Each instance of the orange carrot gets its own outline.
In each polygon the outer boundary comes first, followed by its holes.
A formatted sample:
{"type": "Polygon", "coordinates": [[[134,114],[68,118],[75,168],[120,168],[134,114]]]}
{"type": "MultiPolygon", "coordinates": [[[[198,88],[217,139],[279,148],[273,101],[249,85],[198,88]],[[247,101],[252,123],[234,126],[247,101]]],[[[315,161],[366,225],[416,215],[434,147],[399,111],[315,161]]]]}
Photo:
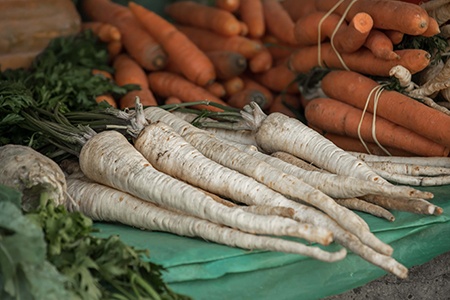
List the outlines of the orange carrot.
{"type": "Polygon", "coordinates": [[[153,106],[158,104],[153,94],[149,89],[147,77],[145,71],[138,63],[125,53],[122,53],[115,58],[113,62],[113,66],[115,70],[115,80],[118,85],[121,86],[129,84],[139,85],[140,89],[131,91],[122,96],[119,100],[119,105],[121,109],[135,107],[135,101],[137,96],[139,97],[142,105],[147,106],[153,106]]]}
{"type": "MultiPolygon", "coordinates": [[[[409,129],[437,143],[450,147],[450,131],[444,129],[450,127],[450,116],[417,101],[405,95],[398,92],[385,90],[379,96],[377,107],[377,115],[397,124],[409,129]]],[[[322,79],[321,84],[322,89],[327,96],[347,103],[363,110],[370,92],[380,84],[368,77],[356,72],[336,70],[330,72],[322,79]]],[[[367,106],[367,111],[373,113],[373,98],[367,106]]]]}
{"type": "Polygon", "coordinates": [[[139,24],[127,7],[120,5],[109,0],[84,0],[82,3],[82,9],[87,17],[95,21],[105,22],[113,25],[117,27],[121,34],[121,39],[124,47],[128,53],[132,57],[147,70],[158,70],[164,67],[167,59],[167,55],[153,37],[146,32],[139,24]]]}
{"type": "Polygon", "coordinates": [[[265,32],[265,24],[263,8],[261,0],[242,0],[238,11],[241,19],[247,25],[248,29],[248,35],[253,38],[259,38],[263,36],[265,32]]]}
{"type": "MultiPolygon", "coordinates": [[[[182,102],[191,102],[207,100],[208,101],[218,103],[224,105],[228,105],[224,101],[208,92],[204,87],[195,84],[181,76],[173,73],[162,71],[155,71],[148,74],[149,87],[155,94],[165,98],[172,96],[179,98],[182,102]]],[[[215,111],[220,111],[222,110],[211,106],[200,106],[199,108],[215,111]]]]}
{"type": "Polygon", "coordinates": [[[258,90],[244,89],[234,94],[230,97],[226,101],[230,106],[241,109],[246,105],[251,104],[249,103],[253,102],[257,103],[260,107],[264,109],[267,108],[267,102],[264,94],[258,90]]]}
{"type": "Polygon", "coordinates": [[[426,37],[430,37],[440,33],[440,27],[438,22],[433,17],[429,17],[429,21],[428,26],[426,31],[421,34],[422,36],[426,37]]]}
{"type": "Polygon", "coordinates": [[[272,66],[273,62],[273,58],[270,52],[267,48],[264,47],[261,51],[251,58],[249,60],[249,68],[251,72],[256,73],[263,72],[269,70],[272,66]]]}
{"type": "Polygon", "coordinates": [[[217,7],[211,6],[197,2],[185,0],[186,1],[179,1],[166,5],[165,12],[176,22],[180,24],[197,27],[210,30],[226,36],[232,36],[240,34],[241,30],[241,25],[237,18],[230,12],[217,7]]]}
{"type": "Polygon", "coordinates": [[[231,12],[236,12],[238,9],[241,3],[241,0],[215,0],[214,3],[215,6],[224,10],[231,12]]]}
{"type": "Polygon", "coordinates": [[[327,15],[328,12],[318,11],[301,18],[295,23],[294,32],[298,45],[306,46],[311,45],[317,45],[319,38],[323,41],[332,39],[337,51],[340,52],[350,53],[356,51],[363,45],[373,26],[373,21],[370,15],[362,12],[355,15],[351,20],[349,24],[346,22],[341,23],[341,16],[333,13],[327,15]]]}
{"type": "Polygon", "coordinates": [[[250,76],[246,74],[244,74],[239,77],[243,80],[244,85],[244,89],[250,89],[257,90],[261,92],[265,95],[267,103],[267,107],[271,105],[273,101],[273,93],[265,86],[261,84],[256,81],[250,76]]]}
{"type": "Polygon", "coordinates": [[[168,54],[171,60],[176,64],[187,78],[198,85],[203,86],[213,82],[216,78],[214,66],[205,54],[193,43],[189,39],[186,35],[181,32],[172,24],[157,14],[140,5],[133,2],[129,2],[128,6],[136,18],[145,29],[161,44],[163,48],[168,54]]]}
{"type": "MultiPolygon", "coordinates": [[[[364,12],[369,14],[373,19],[375,28],[384,29],[397,30],[410,35],[419,35],[423,33],[429,25],[429,15],[421,6],[401,1],[377,0],[359,0],[353,3],[345,17],[349,22],[358,12],[364,12]]],[[[317,10],[328,11],[334,7],[338,2],[340,0],[316,0],[315,2],[317,10]]],[[[343,15],[352,0],[346,0],[338,6],[334,12],[343,15]]]]}
{"type": "Polygon", "coordinates": [[[157,105],[157,101],[154,96],[152,92],[147,88],[143,88],[140,90],[133,90],[127,93],[119,99],[119,105],[121,109],[130,108],[131,108],[135,107],[136,99],[136,97],[139,97],[140,101],[140,103],[144,106],[155,106],[157,105]]]}
{"type": "Polygon", "coordinates": [[[396,45],[400,43],[403,39],[404,35],[405,34],[399,31],[393,30],[383,30],[384,34],[392,41],[393,45],[396,45]]]}
{"type": "Polygon", "coordinates": [[[187,26],[177,25],[177,28],[183,33],[188,36],[191,41],[201,49],[206,52],[211,51],[221,50],[234,51],[239,53],[243,55],[247,59],[253,56],[258,53],[261,49],[261,45],[258,43],[248,38],[242,36],[238,36],[226,37],[204,29],[187,26]]]}
{"type": "Polygon", "coordinates": [[[117,27],[109,23],[106,23],[98,21],[92,21],[88,22],[84,22],[80,25],[82,25],[82,29],[85,30],[89,29],[102,41],[106,43],[108,43],[114,41],[120,41],[121,39],[121,33],[117,27]]]}
{"type": "Polygon", "coordinates": [[[113,96],[109,94],[104,94],[106,95],[102,95],[96,96],[95,101],[98,103],[100,103],[104,101],[110,105],[115,108],[117,108],[117,103],[113,96]]]}
{"type": "Polygon", "coordinates": [[[233,77],[238,76],[244,72],[247,68],[247,61],[245,57],[241,54],[237,52],[233,51],[223,50],[217,50],[213,51],[209,51],[205,52],[205,53],[214,65],[218,80],[219,79],[228,79],[233,77]]]}
{"type": "MultiPolygon", "coordinates": [[[[424,50],[418,49],[407,49],[394,51],[401,57],[395,60],[388,60],[377,58],[367,48],[362,48],[352,53],[341,53],[341,56],[346,65],[350,70],[369,75],[382,76],[389,76],[389,70],[393,67],[398,64],[402,65],[406,68],[413,74],[420,72],[429,65],[431,57],[429,53],[424,50]]],[[[306,73],[314,67],[318,65],[318,55],[319,51],[317,46],[301,47],[291,55],[289,61],[289,66],[291,70],[301,73],[306,73]]],[[[344,67],[329,43],[325,43],[321,45],[321,59],[322,65],[331,68],[338,68],[343,69],[344,67]]]]}
{"type": "Polygon", "coordinates": [[[285,43],[281,42],[274,37],[270,35],[265,35],[261,40],[266,48],[267,49],[268,49],[271,54],[273,59],[276,60],[280,59],[284,59],[289,56],[293,52],[296,47],[289,45],[285,43]]]}
{"type": "Polygon", "coordinates": [[[382,30],[372,29],[364,44],[364,46],[372,52],[374,56],[383,59],[387,60],[398,59],[399,55],[393,51],[394,45],[392,41],[382,30]]]}
{"type": "Polygon", "coordinates": [[[340,101],[329,98],[317,98],[310,101],[305,109],[305,114],[308,124],[319,128],[327,132],[355,138],[359,138],[358,131],[359,127],[361,139],[365,142],[376,143],[371,131],[374,131],[376,139],[383,147],[391,147],[399,149],[421,156],[448,156],[450,150],[446,147],[430,140],[408,129],[398,125],[379,116],[375,115],[375,128],[373,124],[374,117],[372,113],[365,113],[360,109],[340,101]]]}
{"type": "Polygon", "coordinates": [[[297,117],[296,112],[301,110],[300,100],[298,95],[284,94],[278,94],[274,99],[272,105],[269,107],[268,112],[271,113],[277,112],[282,113],[288,116],[295,118],[297,117]]]}
{"type": "Polygon", "coordinates": [[[266,30],[272,34],[276,37],[281,41],[291,44],[296,44],[296,40],[294,34],[294,26],[295,24],[288,13],[278,0],[262,0],[262,1],[266,30]]]}
{"type": "Polygon", "coordinates": [[[228,96],[231,96],[244,89],[244,83],[242,79],[238,76],[234,76],[236,77],[233,77],[223,81],[222,83],[228,96]]]}
{"type": "Polygon", "coordinates": [[[227,93],[226,92],[225,88],[222,83],[216,81],[209,85],[205,86],[205,89],[209,91],[212,94],[219,98],[221,98],[225,97],[227,93]]]}
{"type": "Polygon", "coordinates": [[[113,67],[115,70],[115,80],[118,85],[121,86],[129,84],[134,84],[138,85],[142,88],[148,88],[148,82],[146,74],[144,70],[136,61],[131,58],[128,54],[122,53],[115,58],[113,62],[113,67]]]}
{"type": "Polygon", "coordinates": [[[123,49],[123,45],[122,41],[112,41],[107,44],[107,49],[109,56],[110,60],[113,60],[117,55],[121,53],[123,49]]]}
{"type": "Polygon", "coordinates": [[[296,78],[296,73],[292,72],[288,67],[286,63],[273,66],[268,70],[264,72],[253,74],[253,78],[258,82],[271,90],[275,92],[280,92],[284,91],[295,94],[299,92],[297,86],[294,82],[296,78]]]}
{"type": "Polygon", "coordinates": [[[249,32],[249,28],[248,28],[247,24],[241,21],[239,21],[241,29],[240,28],[240,33],[238,33],[242,36],[247,36],[249,32]]]}
{"type": "Polygon", "coordinates": [[[282,5],[289,14],[293,21],[295,22],[300,18],[309,14],[315,11],[316,11],[315,4],[315,0],[285,0],[280,2],[282,5]]]}
{"type": "Polygon", "coordinates": [[[353,17],[348,25],[343,27],[341,30],[337,31],[333,39],[335,45],[338,51],[349,53],[353,52],[357,50],[362,47],[373,27],[373,21],[372,17],[368,14],[363,12],[359,12],[353,17]]]}
{"type": "Polygon", "coordinates": [[[164,101],[164,104],[179,104],[183,103],[179,98],[174,96],[169,96],[171,97],[167,97],[164,101]]]}
{"type": "MultiPolygon", "coordinates": [[[[319,38],[319,33],[321,43],[331,36],[333,32],[339,25],[341,18],[337,13],[331,13],[326,17],[327,11],[316,11],[304,16],[303,16],[296,21],[294,27],[294,34],[296,39],[297,45],[302,46],[317,45],[319,38]],[[323,22],[320,24],[321,20],[323,22]]],[[[345,26],[348,22],[344,22],[341,26],[345,26]]]]}
{"type": "MultiPolygon", "coordinates": [[[[324,136],[331,141],[340,148],[347,151],[366,153],[368,153],[366,149],[359,139],[356,139],[351,137],[345,136],[329,133],[325,133],[324,136]]],[[[367,143],[367,146],[371,154],[378,155],[387,155],[379,146],[374,143],[367,143]]],[[[410,153],[402,150],[388,147],[390,148],[386,148],[392,155],[397,156],[414,156],[410,153]]]]}
{"type": "Polygon", "coordinates": [[[113,75],[109,72],[104,70],[96,69],[92,69],[91,72],[93,75],[97,75],[102,76],[110,80],[113,80],[113,75]]]}

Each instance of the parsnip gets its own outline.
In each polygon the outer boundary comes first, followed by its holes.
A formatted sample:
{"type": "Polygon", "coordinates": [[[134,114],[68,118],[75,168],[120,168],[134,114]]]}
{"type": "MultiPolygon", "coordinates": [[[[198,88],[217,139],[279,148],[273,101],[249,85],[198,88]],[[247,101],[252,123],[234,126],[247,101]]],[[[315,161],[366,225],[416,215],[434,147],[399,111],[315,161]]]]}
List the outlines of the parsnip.
{"type": "Polygon", "coordinates": [[[78,210],[96,221],[117,222],[147,230],[170,232],[181,236],[196,237],[221,244],[248,249],[252,249],[275,251],[305,255],[322,261],[331,262],[343,259],[347,253],[344,248],[336,252],[327,252],[317,247],[307,246],[297,242],[263,236],[258,236],[227,227],[202,219],[164,209],[148,201],[144,201],[138,198],[110,187],[79,178],[72,178],[68,177],[68,192],[76,201],[78,210]]]}
{"type": "Polygon", "coordinates": [[[36,208],[40,203],[39,197],[43,197],[47,199],[52,199],[56,205],[61,205],[65,204],[66,194],[66,184],[65,177],[63,172],[56,162],[33,149],[33,148],[21,145],[8,144],[0,147],[0,184],[14,188],[22,192],[22,208],[26,211],[36,208]]]}
{"type": "Polygon", "coordinates": [[[279,235],[302,236],[303,226],[292,220],[285,218],[281,223],[279,218],[262,216],[245,212],[239,209],[234,209],[218,203],[196,188],[155,169],[141,153],[120,133],[116,131],[103,131],[90,138],[81,149],[80,156],[80,167],[82,171],[89,179],[131,194],[144,200],[151,201],[165,208],[172,208],[182,211],[187,214],[252,233],[279,235]]]}
{"type": "MultiPolygon", "coordinates": [[[[278,198],[284,198],[283,196],[251,178],[221,165],[207,158],[180,136],[169,126],[161,122],[156,122],[144,127],[133,144],[139,152],[158,170],[200,188],[226,198],[250,205],[259,204],[267,205],[278,198]]],[[[271,221],[275,228],[285,223],[285,227],[297,228],[295,235],[310,241],[317,242],[326,245],[332,241],[332,234],[328,230],[307,224],[301,224],[293,220],[274,216],[271,221]]],[[[294,235],[294,232],[285,232],[284,235],[294,235]]]]}
{"type": "Polygon", "coordinates": [[[378,239],[371,232],[361,225],[361,221],[359,217],[351,211],[337,204],[333,199],[294,176],[287,174],[276,168],[271,167],[270,165],[236,148],[193,126],[187,122],[158,107],[149,107],[145,109],[145,117],[151,122],[164,122],[173,128],[191,144],[207,157],[223,165],[236,170],[251,177],[273,189],[291,198],[308,203],[324,211],[343,227],[358,236],[363,242],[372,247],[381,253],[390,255],[393,251],[391,247],[378,239]]]}

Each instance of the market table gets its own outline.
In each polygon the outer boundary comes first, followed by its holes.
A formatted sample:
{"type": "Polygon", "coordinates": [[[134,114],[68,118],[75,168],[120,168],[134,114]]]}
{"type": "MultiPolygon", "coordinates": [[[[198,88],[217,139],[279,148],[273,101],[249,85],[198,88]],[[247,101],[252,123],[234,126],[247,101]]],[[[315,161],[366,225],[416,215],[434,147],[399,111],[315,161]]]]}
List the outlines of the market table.
{"type": "MultiPolygon", "coordinates": [[[[298,255],[263,251],[251,251],[224,246],[198,239],[182,237],[167,233],[146,231],[118,224],[96,223],[100,236],[118,235],[127,243],[139,249],[149,249],[151,261],[162,265],[168,270],[164,274],[164,278],[171,288],[178,292],[191,296],[195,299],[317,299],[336,294],[361,286],[386,274],[384,271],[350,252],[344,260],[333,263],[326,263],[298,255]]],[[[450,251],[450,186],[420,188],[434,193],[433,203],[443,208],[445,212],[438,216],[426,216],[403,212],[394,211],[395,221],[391,222],[363,213],[359,213],[368,223],[373,232],[383,241],[389,243],[394,249],[393,257],[408,267],[422,264],[443,253],[450,251]]],[[[340,245],[333,244],[327,247],[331,252],[339,249],[340,245]]]]}

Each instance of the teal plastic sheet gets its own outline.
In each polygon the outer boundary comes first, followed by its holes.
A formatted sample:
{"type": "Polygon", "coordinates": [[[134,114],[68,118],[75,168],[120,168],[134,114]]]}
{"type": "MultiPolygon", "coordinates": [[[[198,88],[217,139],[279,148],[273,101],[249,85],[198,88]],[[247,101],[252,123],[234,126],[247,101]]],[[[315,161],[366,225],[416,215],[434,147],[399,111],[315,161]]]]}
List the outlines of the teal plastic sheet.
{"type": "MultiPolygon", "coordinates": [[[[191,296],[196,299],[318,299],[331,295],[338,294],[365,284],[386,274],[384,271],[350,252],[344,260],[333,263],[326,263],[298,255],[263,251],[251,251],[224,246],[199,239],[181,237],[167,233],[146,231],[117,224],[96,223],[100,236],[118,235],[128,244],[141,249],[149,249],[151,261],[162,265],[168,270],[164,274],[164,279],[175,291],[191,296]]],[[[450,251],[450,186],[425,188],[435,194],[433,202],[444,209],[444,214],[437,216],[426,216],[403,212],[393,212],[397,219],[392,223],[364,213],[359,213],[368,223],[373,232],[383,241],[390,244],[394,249],[393,257],[408,267],[422,264],[443,253],[450,251]]],[[[325,248],[333,251],[339,249],[340,245],[332,245],[325,248]]]]}

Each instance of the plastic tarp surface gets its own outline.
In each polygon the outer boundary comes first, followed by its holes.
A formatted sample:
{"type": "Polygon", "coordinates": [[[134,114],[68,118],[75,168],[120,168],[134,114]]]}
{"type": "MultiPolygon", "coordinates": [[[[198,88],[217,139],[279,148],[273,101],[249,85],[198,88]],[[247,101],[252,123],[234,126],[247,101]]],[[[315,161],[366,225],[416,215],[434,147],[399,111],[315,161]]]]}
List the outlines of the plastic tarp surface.
{"type": "MultiPolygon", "coordinates": [[[[317,299],[343,292],[365,284],[386,274],[386,272],[350,252],[344,260],[333,263],[322,262],[304,256],[274,252],[244,250],[225,246],[198,239],[182,237],[167,233],[146,231],[117,224],[96,223],[100,236],[118,235],[128,244],[141,249],[149,249],[151,261],[162,265],[168,270],[164,274],[164,279],[176,291],[191,296],[195,299],[317,299]]],[[[408,267],[422,264],[443,253],[450,251],[450,186],[425,188],[434,193],[433,203],[443,208],[444,214],[437,216],[427,216],[395,211],[396,220],[392,223],[364,213],[357,213],[368,222],[371,229],[381,240],[390,244],[394,249],[393,257],[408,267]]],[[[335,244],[325,248],[331,251],[337,250],[340,246],[335,244]]]]}

